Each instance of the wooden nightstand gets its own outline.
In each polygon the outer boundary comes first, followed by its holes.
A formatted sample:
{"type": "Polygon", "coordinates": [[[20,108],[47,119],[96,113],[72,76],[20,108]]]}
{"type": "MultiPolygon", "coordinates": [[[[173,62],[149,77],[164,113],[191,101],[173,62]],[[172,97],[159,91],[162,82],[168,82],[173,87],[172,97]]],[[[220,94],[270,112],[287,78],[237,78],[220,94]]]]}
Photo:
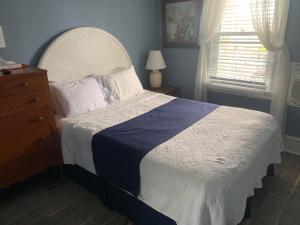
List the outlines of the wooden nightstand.
{"type": "Polygon", "coordinates": [[[61,165],[61,154],[59,149],[57,132],[54,117],[54,113],[51,101],[47,76],[47,71],[29,67],[11,70],[11,75],[0,76],[0,145],[0,188],[6,187],[16,182],[21,181],[50,167],[56,165],[61,165]]]}
{"type": "Polygon", "coordinates": [[[178,87],[166,86],[165,87],[155,88],[147,88],[147,90],[154,92],[160,93],[176,97],[180,96],[179,95],[179,89],[178,87]]]}

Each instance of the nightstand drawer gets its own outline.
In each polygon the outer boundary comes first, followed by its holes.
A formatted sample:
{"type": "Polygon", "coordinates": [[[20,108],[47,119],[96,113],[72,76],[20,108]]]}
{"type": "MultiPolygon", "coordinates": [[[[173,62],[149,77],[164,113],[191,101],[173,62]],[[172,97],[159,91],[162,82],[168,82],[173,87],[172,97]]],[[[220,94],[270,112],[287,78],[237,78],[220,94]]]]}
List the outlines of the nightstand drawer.
{"type": "Polygon", "coordinates": [[[40,149],[47,148],[53,146],[54,137],[53,136],[50,129],[46,130],[38,130],[32,133],[16,138],[0,142],[0,164],[9,160],[11,160],[21,156],[40,149]]]}
{"type": "Polygon", "coordinates": [[[44,89],[44,85],[43,76],[39,75],[37,75],[35,76],[21,77],[17,79],[14,79],[4,80],[0,82],[0,95],[7,95],[20,93],[30,91],[42,89],[44,89]]]}
{"type": "Polygon", "coordinates": [[[47,99],[45,91],[33,91],[35,92],[31,92],[14,95],[3,97],[0,96],[0,106],[1,104],[0,113],[0,118],[10,114],[16,111],[22,110],[43,105],[43,104],[47,103],[47,99]]]}
{"type": "Polygon", "coordinates": [[[49,111],[48,107],[43,107],[43,108],[20,114],[11,116],[9,117],[0,119],[0,141],[26,134],[32,131],[39,129],[46,129],[50,126],[49,111]]]}

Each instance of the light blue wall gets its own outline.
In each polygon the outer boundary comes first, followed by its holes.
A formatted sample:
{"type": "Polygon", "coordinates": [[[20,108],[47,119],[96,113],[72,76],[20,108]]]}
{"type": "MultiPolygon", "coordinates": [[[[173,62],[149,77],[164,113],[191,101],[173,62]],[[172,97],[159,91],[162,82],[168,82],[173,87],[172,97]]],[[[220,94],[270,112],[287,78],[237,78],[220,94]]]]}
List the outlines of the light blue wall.
{"type": "Polygon", "coordinates": [[[75,27],[84,26],[89,26],[98,27],[114,34],[125,45],[140,76],[144,84],[148,80],[144,67],[148,50],[154,48],[159,48],[161,42],[158,34],[159,13],[160,0],[25,0],[1,0],[0,9],[0,23],[4,31],[7,44],[7,48],[0,50],[0,57],[13,60],[20,63],[24,63],[36,65],[45,47],[58,35],[64,31],[75,27]]]}
{"type": "Polygon", "coordinates": [[[292,60],[295,61],[300,62],[300,12],[300,1],[298,0],[291,0],[291,2],[289,16],[287,28],[286,40],[289,46],[290,51],[292,60]]]}
{"type": "Polygon", "coordinates": [[[231,106],[236,107],[240,107],[269,113],[270,109],[270,103],[272,103],[268,100],[255,98],[251,98],[243,96],[235,95],[227,93],[220,92],[214,91],[208,91],[207,99],[208,101],[209,102],[221,105],[231,106]]]}
{"type": "MultiPolygon", "coordinates": [[[[183,97],[191,98],[193,97],[194,83],[196,72],[197,63],[198,55],[198,49],[178,49],[164,48],[163,52],[167,64],[166,77],[165,79],[168,84],[173,85],[179,86],[183,97]]],[[[300,18],[300,0],[291,0],[291,3],[289,16],[287,30],[287,37],[286,39],[290,49],[291,53],[292,60],[296,61],[300,61],[300,24],[299,26],[300,18]]],[[[255,109],[255,102],[249,99],[249,106],[255,109]]],[[[220,101],[219,94],[218,96],[218,102],[220,101]]],[[[226,99],[230,97],[226,95],[226,99]]],[[[212,102],[215,98],[211,98],[212,102]]],[[[247,101],[246,97],[243,101],[247,101]]],[[[258,108],[262,106],[259,104],[258,108]]]]}
{"type": "Polygon", "coordinates": [[[163,52],[167,67],[164,82],[171,85],[175,86],[180,87],[180,94],[182,97],[191,98],[193,97],[195,76],[198,59],[198,49],[185,49],[181,48],[175,49],[170,48],[168,49],[164,49],[163,52]]]}

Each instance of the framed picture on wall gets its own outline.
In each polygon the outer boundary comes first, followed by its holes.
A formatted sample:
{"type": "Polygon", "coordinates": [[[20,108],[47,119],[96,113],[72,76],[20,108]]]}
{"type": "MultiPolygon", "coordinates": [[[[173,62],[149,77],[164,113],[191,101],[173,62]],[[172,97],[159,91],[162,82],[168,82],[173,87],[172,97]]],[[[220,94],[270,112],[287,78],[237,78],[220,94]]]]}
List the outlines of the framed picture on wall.
{"type": "Polygon", "coordinates": [[[162,19],[163,37],[164,47],[169,48],[198,48],[198,35],[200,18],[201,10],[200,0],[162,0],[162,19]]]}

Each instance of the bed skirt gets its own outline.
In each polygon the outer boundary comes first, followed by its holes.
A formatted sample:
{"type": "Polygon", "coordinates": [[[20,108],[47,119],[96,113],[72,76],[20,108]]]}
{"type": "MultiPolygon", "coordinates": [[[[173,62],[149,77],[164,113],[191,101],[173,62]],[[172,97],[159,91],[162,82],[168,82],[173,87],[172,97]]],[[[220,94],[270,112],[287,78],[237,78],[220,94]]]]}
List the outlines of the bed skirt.
{"type": "Polygon", "coordinates": [[[155,210],[138,199],[130,194],[107,182],[102,178],[91,173],[76,165],[65,165],[64,167],[66,175],[70,177],[82,186],[96,194],[99,197],[103,204],[112,210],[117,212],[125,216],[135,225],[151,225],[155,224],[160,225],[176,225],[175,221],[155,210]]]}
{"type": "MultiPolygon", "coordinates": [[[[77,165],[65,165],[64,170],[67,176],[72,178],[76,182],[90,191],[96,194],[99,198],[103,204],[112,210],[117,212],[125,216],[135,225],[151,225],[155,224],[160,225],[176,225],[175,221],[157,211],[144,203],[132,195],[109,183],[104,179],[91,173],[77,165]]],[[[244,218],[249,218],[251,214],[251,210],[250,206],[252,197],[249,197],[247,201],[244,218]]],[[[267,174],[269,176],[274,176],[274,166],[273,164],[268,167],[267,174]]]]}

